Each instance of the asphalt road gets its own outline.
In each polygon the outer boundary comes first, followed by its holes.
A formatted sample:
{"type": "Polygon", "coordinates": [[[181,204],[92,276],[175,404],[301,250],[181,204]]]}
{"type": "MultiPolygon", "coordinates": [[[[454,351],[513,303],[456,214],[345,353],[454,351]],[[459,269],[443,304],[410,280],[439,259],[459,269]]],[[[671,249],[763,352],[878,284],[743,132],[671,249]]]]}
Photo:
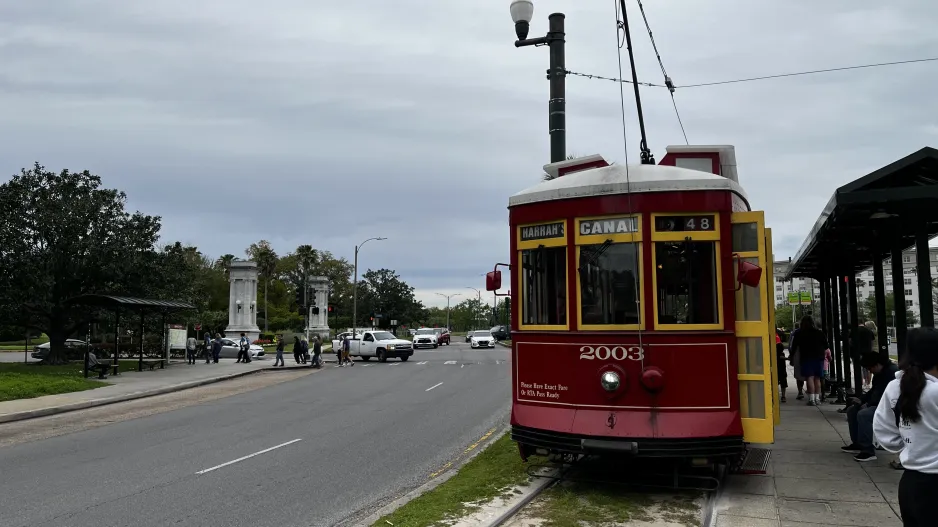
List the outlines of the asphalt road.
{"type": "Polygon", "coordinates": [[[424,482],[488,431],[504,424],[510,404],[509,349],[470,350],[468,344],[454,342],[452,346],[418,352],[407,362],[357,362],[353,368],[329,367],[301,379],[207,403],[71,434],[0,449],[0,525],[5,527],[46,525],[57,526],[318,526],[334,525],[360,517],[424,482]]]}

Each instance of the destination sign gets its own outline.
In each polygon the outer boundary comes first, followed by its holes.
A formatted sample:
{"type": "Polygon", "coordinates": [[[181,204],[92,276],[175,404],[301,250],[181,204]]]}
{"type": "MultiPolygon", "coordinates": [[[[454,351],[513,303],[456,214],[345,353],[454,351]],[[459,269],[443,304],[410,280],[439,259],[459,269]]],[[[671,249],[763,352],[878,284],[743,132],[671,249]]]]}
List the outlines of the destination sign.
{"type": "Polygon", "coordinates": [[[700,231],[715,231],[715,215],[703,215],[701,216],[675,216],[657,217],[655,221],[655,230],[659,232],[677,232],[700,231]]]}
{"type": "Polygon", "coordinates": [[[547,224],[528,226],[520,228],[521,234],[521,241],[526,241],[547,239],[556,238],[564,238],[564,222],[556,222],[547,224]]]}
{"type": "Polygon", "coordinates": [[[619,217],[617,218],[607,218],[591,220],[579,220],[579,235],[599,235],[635,233],[638,229],[638,222],[636,217],[619,217]]]}

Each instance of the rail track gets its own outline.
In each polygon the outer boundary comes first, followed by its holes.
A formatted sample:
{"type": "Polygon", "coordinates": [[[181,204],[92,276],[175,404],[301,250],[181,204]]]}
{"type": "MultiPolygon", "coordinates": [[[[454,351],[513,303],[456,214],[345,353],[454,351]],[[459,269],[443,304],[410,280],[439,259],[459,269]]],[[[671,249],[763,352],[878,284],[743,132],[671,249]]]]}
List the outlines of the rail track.
{"type": "Polygon", "coordinates": [[[701,513],[701,526],[712,527],[714,507],[722,489],[722,483],[730,468],[725,465],[713,465],[706,467],[682,467],[675,464],[662,464],[662,460],[637,461],[633,460],[617,462],[608,459],[588,456],[565,456],[542,463],[531,463],[527,468],[528,475],[535,479],[535,490],[510,509],[488,523],[486,527],[501,527],[546,490],[560,483],[567,482],[617,486],[636,492],[670,492],[693,491],[702,492],[704,496],[701,513]]]}

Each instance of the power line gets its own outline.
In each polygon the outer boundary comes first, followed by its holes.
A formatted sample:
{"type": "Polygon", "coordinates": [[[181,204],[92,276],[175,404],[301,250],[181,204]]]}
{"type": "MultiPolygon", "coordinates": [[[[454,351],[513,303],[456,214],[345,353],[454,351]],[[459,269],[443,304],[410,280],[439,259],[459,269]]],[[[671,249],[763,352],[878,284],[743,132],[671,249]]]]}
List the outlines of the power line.
{"type": "Polygon", "coordinates": [[[720,85],[753,81],[780,78],[832,72],[897,65],[927,62],[938,61],[938,56],[932,58],[916,59],[890,62],[833,68],[772,75],[757,77],[747,78],[679,86],[678,88],[685,88],[720,85]]]}
{"type": "Polygon", "coordinates": [[[671,79],[668,75],[666,71],[656,45],[651,28],[644,10],[641,0],[636,0],[644,21],[651,43],[662,73],[666,86],[669,90],[672,99],[672,103],[684,137],[685,143],[689,145],[689,143],[683,123],[678,110],[674,96],[675,88],[671,79]]]}
{"type": "MultiPolygon", "coordinates": [[[[938,61],[938,57],[916,59],[842,67],[797,72],[763,76],[720,81],[685,85],[681,86],[674,86],[675,89],[679,89],[721,85],[797,76],[870,68],[938,61]]],[[[597,75],[567,71],[567,75],[573,75],[593,79],[607,80],[615,82],[626,83],[632,84],[632,81],[619,78],[609,78],[597,75]]],[[[651,83],[639,82],[639,85],[652,87],[669,88],[667,86],[651,83]]]]}

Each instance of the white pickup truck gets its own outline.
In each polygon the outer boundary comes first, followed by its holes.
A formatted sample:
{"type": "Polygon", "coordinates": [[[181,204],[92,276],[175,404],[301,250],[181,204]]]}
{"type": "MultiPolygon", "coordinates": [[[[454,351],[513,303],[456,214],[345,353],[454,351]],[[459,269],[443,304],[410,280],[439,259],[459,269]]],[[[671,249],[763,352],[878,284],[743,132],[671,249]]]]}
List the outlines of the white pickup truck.
{"type": "MultiPolygon", "coordinates": [[[[385,362],[389,357],[398,358],[402,361],[407,361],[413,354],[413,347],[410,341],[398,338],[388,331],[374,330],[376,331],[365,331],[350,340],[350,357],[358,356],[366,361],[375,356],[381,362],[385,362]]],[[[340,340],[333,340],[333,350],[342,349],[340,340]]]]}

